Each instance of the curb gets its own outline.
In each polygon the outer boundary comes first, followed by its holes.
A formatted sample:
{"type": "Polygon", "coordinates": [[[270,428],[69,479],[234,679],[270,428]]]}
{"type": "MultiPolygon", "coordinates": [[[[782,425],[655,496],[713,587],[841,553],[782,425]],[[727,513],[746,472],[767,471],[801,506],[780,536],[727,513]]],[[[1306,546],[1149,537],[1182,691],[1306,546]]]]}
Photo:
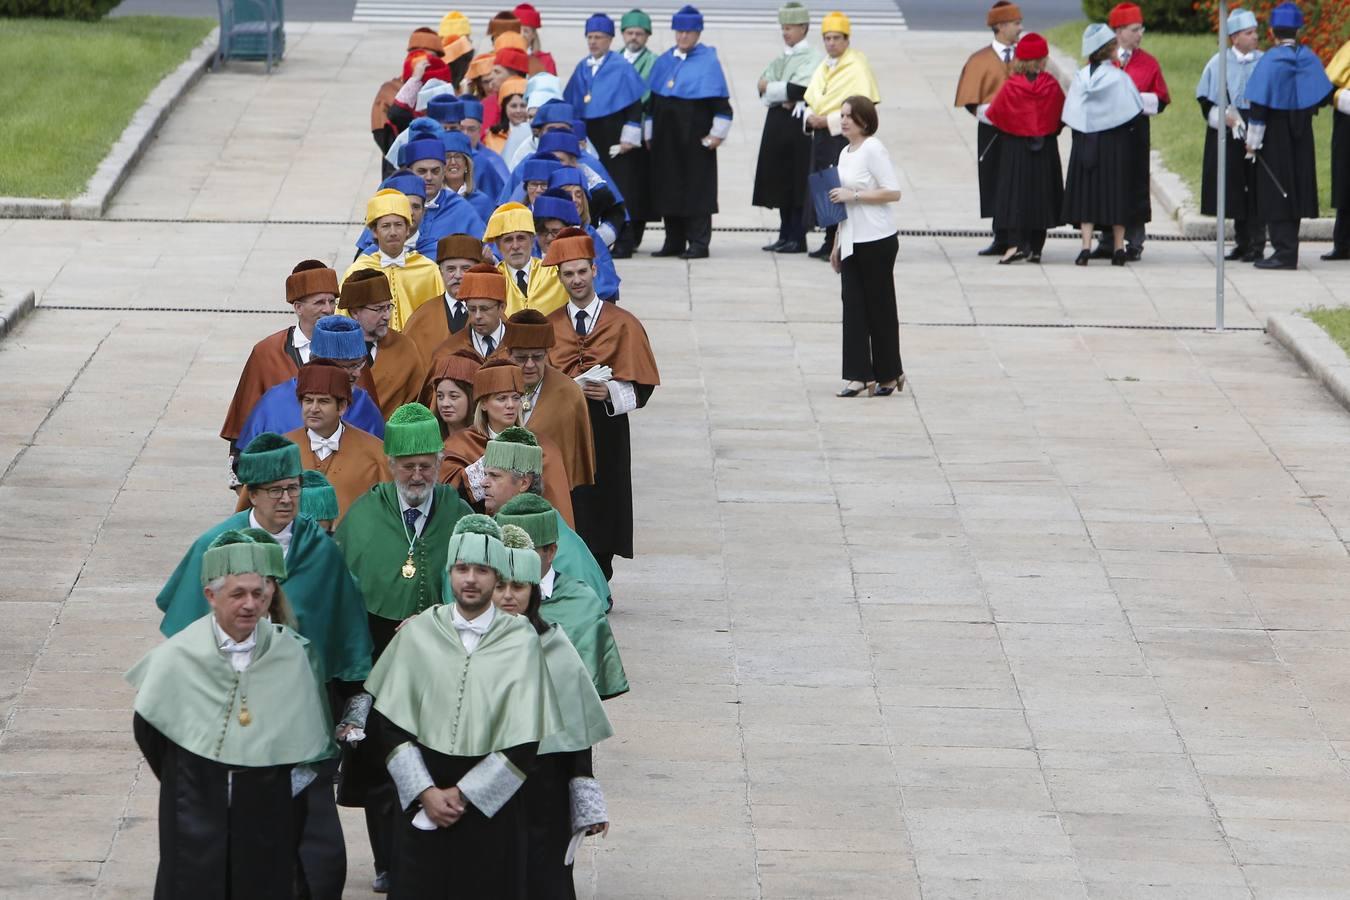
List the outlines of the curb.
{"type": "Polygon", "coordinates": [[[17,294],[0,292],[0,338],[4,337],[35,309],[35,291],[29,290],[17,294]]]}
{"type": "Polygon", "coordinates": [[[0,218],[79,219],[97,219],[104,215],[113,197],[153,139],[159,128],[178,101],[199,79],[210,62],[218,45],[219,28],[214,28],[179,67],[169,74],[152,90],[93,174],[83,193],[71,200],[12,197],[0,197],[0,218]]]}
{"type": "Polygon", "coordinates": [[[1285,347],[1313,377],[1317,378],[1336,400],[1344,407],[1350,410],[1350,358],[1315,322],[1302,316],[1289,314],[1271,314],[1267,322],[1267,333],[1285,347]]]}

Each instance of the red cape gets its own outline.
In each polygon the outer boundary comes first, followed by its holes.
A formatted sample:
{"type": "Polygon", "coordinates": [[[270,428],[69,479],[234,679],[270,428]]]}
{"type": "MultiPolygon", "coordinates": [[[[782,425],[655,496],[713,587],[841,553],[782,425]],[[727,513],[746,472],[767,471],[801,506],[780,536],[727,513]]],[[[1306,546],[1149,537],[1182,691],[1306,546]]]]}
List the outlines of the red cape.
{"type": "Polygon", "coordinates": [[[1170,103],[1170,97],[1167,86],[1157,59],[1142,49],[1136,49],[1131,55],[1126,66],[1120,66],[1118,56],[1114,62],[1130,76],[1140,93],[1153,93],[1157,95],[1161,103],[1170,103]]]}
{"type": "Polygon", "coordinates": [[[1022,75],[1011,76],[1002,86],[986,112],[991,123],[1001,131],[1012,135],[1024,137],[1041,137],[1056,133],[1060,127],[1065,96],[1056,79],[1047,72],[1043,72],[1033,81],[1022,75]]]}

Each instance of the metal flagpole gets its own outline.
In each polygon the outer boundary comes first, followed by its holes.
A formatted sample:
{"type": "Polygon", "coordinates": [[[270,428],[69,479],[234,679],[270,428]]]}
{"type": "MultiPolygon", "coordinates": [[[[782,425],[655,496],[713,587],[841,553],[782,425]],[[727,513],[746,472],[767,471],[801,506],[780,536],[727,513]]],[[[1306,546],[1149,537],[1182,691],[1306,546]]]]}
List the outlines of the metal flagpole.
{"type": "Polygon", "coordinates": [[[1225,241],[1227,161],[1226,142],[1229,136],[1227,116],[1230,101],[1226,79],[1227,67],[1228,28],[1225,4],[1218,4],[1218,70],[1219,126],[1217,130],[1216,179],[1216,285],[1215,332],[1220,333],[1224,332],[1225,292],[1225,241]]]}

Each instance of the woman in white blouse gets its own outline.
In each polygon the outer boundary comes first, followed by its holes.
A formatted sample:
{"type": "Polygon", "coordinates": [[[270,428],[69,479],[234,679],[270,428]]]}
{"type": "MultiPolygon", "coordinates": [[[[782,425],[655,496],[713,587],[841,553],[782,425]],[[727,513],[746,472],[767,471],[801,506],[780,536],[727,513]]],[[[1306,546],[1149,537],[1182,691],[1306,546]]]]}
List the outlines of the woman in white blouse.
{"type": "Polygon", "coordinates": [[[888,396],[902,389],[905,381],[899,350],[899,328],[893,272],[899,242],[889,206],[901,198],[898,180],[885,147],[875,135],[879,124],[875,104],[864,96],[852,96],[841,107],[841,131],[850,143],[841,151],[837,165],[840,187],[831,191],[830,200],[846,205],[847,218],[839,225],[830,264],[840,273],[843,310],[843,377],[849,381],[837,396],[854,397],[870,389],[874,396],[888,396]]]}

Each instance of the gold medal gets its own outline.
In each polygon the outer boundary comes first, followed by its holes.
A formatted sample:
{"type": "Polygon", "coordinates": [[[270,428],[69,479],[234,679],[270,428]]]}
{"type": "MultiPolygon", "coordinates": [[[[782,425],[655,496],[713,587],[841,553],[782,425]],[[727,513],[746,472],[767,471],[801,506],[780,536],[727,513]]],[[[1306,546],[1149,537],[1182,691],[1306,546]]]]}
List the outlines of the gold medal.
{"type": "Polygon", "coordinates": [[[401,569],[401,574],[404,579],[411,579],[415,577],[416,573],[416,567],[413,561],[413,558],[410,554],[401,569]]]}
{"type": "Polygon", "coordinates": [[[673,88],[675,84],[675,81],[672,77],[667,83],[667,87],[669,88],[673,88]]]}
{"type": "Polygon", "coordinates": [[[591,96],[588,92],[588,94],[584,95],[583,100],[587,104],[591,102],[591,96]]]}
{"type": "Polygon", "coordinates": [[[240,725],[246,727],[250,725],[252,721],[251,713],[246,709],[241,709],[238,718],[240,725]]]}

